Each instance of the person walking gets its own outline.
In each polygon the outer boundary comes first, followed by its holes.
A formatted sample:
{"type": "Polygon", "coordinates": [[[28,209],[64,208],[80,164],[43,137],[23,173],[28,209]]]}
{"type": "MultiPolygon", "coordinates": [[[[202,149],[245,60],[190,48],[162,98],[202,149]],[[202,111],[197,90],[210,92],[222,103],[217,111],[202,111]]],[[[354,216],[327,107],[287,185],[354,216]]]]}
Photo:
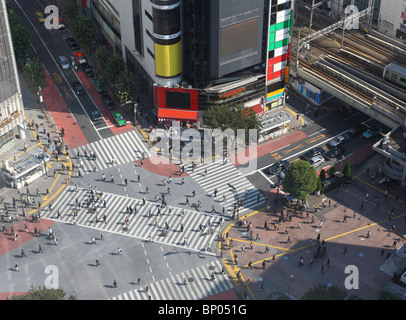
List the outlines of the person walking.
{"type": "Polygon", "coordinates": [[[38,245],[38,253],[43,253],[43,251],[41,245],[38,245]]]}
{"type": "Polygon", "coordinates": [[[15,264],[14,269],[15,271],[19,272],[19,269],[18,264],[15,264]]]}
{"type": "Polygon", "coordinates": [[[113,280],[113,287],[116,288],[117,288],[117,284],[116,280],[113,280]]]}
{"type": "Polygon", "coordinates": [[[117,255],[118,253],[118,255],[122,255],[122,250],[119,246],[118,251],[117,255]]]}
{"type": "Polygon", "coordinates": [[[21,257],[27,257],[23,249],[21,249],[21,257]]]}

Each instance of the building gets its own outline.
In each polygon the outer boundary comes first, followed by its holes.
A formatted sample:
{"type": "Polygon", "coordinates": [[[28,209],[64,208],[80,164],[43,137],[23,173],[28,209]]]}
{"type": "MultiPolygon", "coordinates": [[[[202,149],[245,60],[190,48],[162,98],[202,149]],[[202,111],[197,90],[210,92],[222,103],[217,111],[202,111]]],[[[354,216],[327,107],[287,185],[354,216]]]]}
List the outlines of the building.
{"type": "Polygon", "coordinates": [[[24,126],[25,120],[21,90],[19,82],[17,67],[12,42],[6,7],[5,0],[0,0],[0,156],[15,147],[15,131],[18,127],[19,138],[25,139],[25,135],[24,126]]]}
{"type": "Polygon", "coordinates": [[[377,27],[378,31],[390,37],[395,38],[406,41],[406,0],[390,0],[385,5],[380,7],[378,24],[377,27]]]}
{"type": "MultiPolygon", "coordinates": [[[[286,77],[289,64],[293,4],[292,0],[150,0],[88,0],[91,14],[98,25],[102,35],[115,51],[121,53],[129,69],[140,75],[146,84],[147,94],[153,99],[158,95],[156,91],[160,86],[172,92],[174,88],[183,88],[183,92],[198,90],[198,109],[201,110],[215,104],[242,103],[258,112],[279,107],[284,105],[286,77]]],[[[154,101],[158,114],[160,106],[154,101]]],[[[166,110],[165,115],[167,120],[170,112],[166,110]]],[[[169,94],[174,98],[181,95],[169,94]]]]}

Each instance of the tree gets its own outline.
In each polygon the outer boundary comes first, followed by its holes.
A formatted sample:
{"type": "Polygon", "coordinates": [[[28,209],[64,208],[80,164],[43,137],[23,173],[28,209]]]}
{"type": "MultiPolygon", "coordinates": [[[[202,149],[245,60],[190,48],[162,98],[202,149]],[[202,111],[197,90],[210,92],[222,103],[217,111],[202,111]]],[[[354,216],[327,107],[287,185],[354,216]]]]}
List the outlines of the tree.
{"type": "Polygon", "coordinates": [[[107,62],[112,54],[111,50],[105,45],[100,45],[102,46],[97,47],[93,55],[93,60],[99,72],[103,75],[106,68],[107,62]]]}
{"type": "Polygon", "coordinates": [[[246,139],[248,139],[249,133],[249,129],[259,129],[260,124],[256,116],[255,112],[251,109],[247,109],[241,104],[229,104],[227,105],[220,105],[210,106],[205,113],[205,120],[211,128],[217,128],[223,131],[229,128],[236,132],[237,129],[244,129],[246,139]]]}
{"type": "Polygon", "coordinates": [[[337,171],[335,167],[334,168],[334,164],[330,169],[329,172],[329,176],[332,177],[333,177],[336,171],[337,171]]]}
{"type": "Polygon", "coordinates": [[[28,61],[24,67],[23,72],[24,76],[27,80],[28,86],[34,93],[38,90],[38,87],[44,88],[48,85],[46,81],[45,82],[46,74],[43,65],[41,64],[37,58],[36,58],[32,60],[28,60],[28,61]]]}
{"type": "Polygon", "coordinates": [[[76,298],[73,294],[69,294],[62,289],[63,288],[51,289],[47,289],[45,286],[36,288],[32,285],[30,290],[26,293],[22,295],[14,296],[11,298],[14,300],[76,300],[76,298]]]}
{"type": "Polygon", "coordinates": [[[112,85],[114,93],[121,104],[123,104],[129,101],[136,101],[138,94],[138,80],[135,75],[135,74],[126,70],[124,70],[119,74],[115,80],[115,84],[112,85]]]}
{"type": "Polygon", "coordinates": [[[20,17],[8,6],[8,17],[12,39],[16,60],[20,60],[25,58],[31,49],[30,44],[30,39],[31,35],[28,29],[22,26],[20,17]]]}
{"type": "Polygon", "coordinates": [[[119,83],[121,82],[117,82],[117,78],[126,70],[125,67],[125,63],[122,57],[118,55],[110,55],[109,59],[108,59],[103,72],[102,74],[103,78],[107,83],[111,85],[115,83],[119,83]]]}
{"type": "Polygon", "coordinates": [[[350,181],[352,180],[352,176],[350,162],[349,163],[348,159],[345,165],[343,170],[343,174],[345,178],[346,181],[350,181]]]}
{"type": "Polygon", "coordinates": [[[93,43],[96,38],[95,26],[93,20],[83,15],[77,15],[72,22],[72,32],[74,37],[81,46],[84,47],[88,48],[93,45],[93,43]]]}
{"type": "Polygon", "coordinates": [[[282,184],[284,191],[288,192],[291,196],[300,200],[304,202],[309,194],[313,193],[316,189],[317,185],[317,174],[316,169],[307,162],[308,161],[300,160],[292,163],[289,167],[286,173],[282,184]]]}
{"type": "Polygon", "coordinates": [[[320,172],[319,176],[322,182],[323,181],[326,179],[326,174],[324,169],[323,168],[320,172]]]}
{"type": "Polygon", "coordinates": [[[347,296],[347,291],[336,286],[328,286],[325,284],[321,284],[319,283],[307,291],[301,298],[301,300],[344,300],[347,296]]]}
{"type": "Polygon", "coordinates": [[[322,189],[322,184],[320,176],[317,178],[317,183],[315,192],[316,191],[321,191],[322,189]]]}
{"type": "Polygon", "coordinates": [[[68,18],[69,20],[73,21],[80,12],[80,7],[77,0],[67,0],[63,5],[63,9],[64,13],[68,18]]]}

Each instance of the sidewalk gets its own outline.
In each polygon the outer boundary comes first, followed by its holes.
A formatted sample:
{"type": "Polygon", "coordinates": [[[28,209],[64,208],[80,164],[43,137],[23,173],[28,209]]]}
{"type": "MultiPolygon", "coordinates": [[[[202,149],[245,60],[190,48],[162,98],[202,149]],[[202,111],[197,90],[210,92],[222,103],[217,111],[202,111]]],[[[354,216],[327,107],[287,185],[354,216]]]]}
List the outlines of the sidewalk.
{"type": "MultiPolygon", "coordinates": [[[[63,171],[61,169],[62,164],[71,167],[71,162],[70,158],[60,154],[58,161],[51,156],[51,160],[47,164],[47,173],[33,181],[29,186],[20,188],[21,196],[17,189],[7,187],[0,181],[1,186],[0,195],[4,197],[4,204],[7,205],[9,214],[13,217],[17,217],[17,220],[13,219],[11,222],[7,219],[3,222],[6,228],[6,232],[0,232],[0,255],[12,250],[21,245],[32,237],[33,228],[32,220],[28,217],[44,208],[66,187],[67,183],[70,179],[71,169],[63,171]],[[14,235],[9,235],[11,225],[18,233],[22,232],[17,241],[14,241],[14,235]],[[27,200],[27,190],[30,194],[30,201],[35,200],[35,204],[28,205],[27,200]],[[21,226],[25,224],[29,225],[27,234],[21,226]],[[35,196],[37,188],[39,192],[39,196],[35,196]],[[15,208],[13,205],[13,197],[15,200],[15,208]],[[42,204],[38,211],[38,203],[42,204]]],[[[26,129],[26,139],[22,140],[18,138],[15,139],[15,147],[1,157],[1,161],[7,160],[11,162],[24,158],[26,153],[32,148],[36,146],[43,148],[50,149],[47,134],[43,132],[44,128],[50,135],[50,140],[51,144],[55,145],[55,141],[59,141],[60,134],[59,129],[47,111],[43,112],[40,107],[35,95],[28,91],[25,81],[20,73],[21,87],[27,123],[33,122],[39,126],[37,131],[35,125],[30,129],[26,129]],[[28,150],[24,152],[24,143],[28,150]]],[[[45,230],[52,222],[40,218],[40,223],[34,225],[39,229],[45,230]]],[[[46,107],[48,102],[44,100],[46,107]]],[[[17,127],[15,131],[18,136],[17,127]]]]}
{"type": "Polygon", "coordinates": [[[309,197],[310,208],[308,216],[289,208],[285,208],[279,203],[276,208],[272,206],[271,211],[259,210],[240,218],[243,223],[243,227],[237,227],[237,220],[224,229],[223,236],[228,235],[228,239],[223,242],[222,251],[222,262],[236,284],[236,291],[250,299],[264,300],[285,297],[300,299],[306,291],[318,283],[344,288],[344,282],[347,276],[344,269],[349,265],[357,266],[360,276],[359,289],[348,290],[348,294],[353,294],[368,300],[377,300],[383,287],[392,276],[382,271],[387,258],[394,252],[393,241],[398,241],[398,248],[402,242],[401,235],[406,233],[405,213],[402,207],[406,196],[403,191],[397,201],[394,196],[383,197],[384,190],[375,185],[363,182],[371,175],[366,173],[366,169],[375,166],[379,156],[375,155],[353,168],[353,184],[332,191],[325,195],[309,197]],[[373,195],[378,192],[381,196],[381,205],[377,206],[376,202],[371,199],[360,206],[364,199],[366,193],[373,195]],[[327,207],[315,213],[313,208],[316,204],[321,205],[323,200],[327,207]],[[240,281],[236,281],[238,270],[241,276],[240,281]],[[395,233],[389,230],[396,223],[395,233]],[[393,207],[395,216],[390,217],[390,212],[393,207]],[[302,257],[304,265],[300,267],[299,262],[302,257]],[[282,211],[285,220],[280,221],[282,211]],[[324,246],[327,252],[321,255],[324,246]]]}

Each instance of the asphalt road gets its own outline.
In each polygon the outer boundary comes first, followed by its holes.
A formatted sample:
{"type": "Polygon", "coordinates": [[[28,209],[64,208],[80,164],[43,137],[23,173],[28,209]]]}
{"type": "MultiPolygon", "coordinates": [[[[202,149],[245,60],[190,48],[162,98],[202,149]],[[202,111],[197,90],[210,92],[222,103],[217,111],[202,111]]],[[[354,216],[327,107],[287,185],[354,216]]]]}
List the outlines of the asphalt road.
{"type": "Polygon", "coordinates": [[[63,71],[59,64],[58,57],[62,55],[67,57],[69,61],[72,61],[73,53],[66,43],[66,39],[69,35],[69,30],[47,30],[43,24],[38,23],[34,14],[38,10],[44,10],[43,6],[36,0],[11,0],[10,4],[14,11],[21,17],[22,23],[31,32],[32,56],[38,58],[55,84],[61,96],[89,143],[108,137],[113,136],[113,132],[108,128],[107,124],[104,120],[94,123],[90,118],[90,112],[92,107],[97,107],[88,92],[81,96],[77,96],[72,89],[72,83],[80,81],[72,67],[63,71]]]}

